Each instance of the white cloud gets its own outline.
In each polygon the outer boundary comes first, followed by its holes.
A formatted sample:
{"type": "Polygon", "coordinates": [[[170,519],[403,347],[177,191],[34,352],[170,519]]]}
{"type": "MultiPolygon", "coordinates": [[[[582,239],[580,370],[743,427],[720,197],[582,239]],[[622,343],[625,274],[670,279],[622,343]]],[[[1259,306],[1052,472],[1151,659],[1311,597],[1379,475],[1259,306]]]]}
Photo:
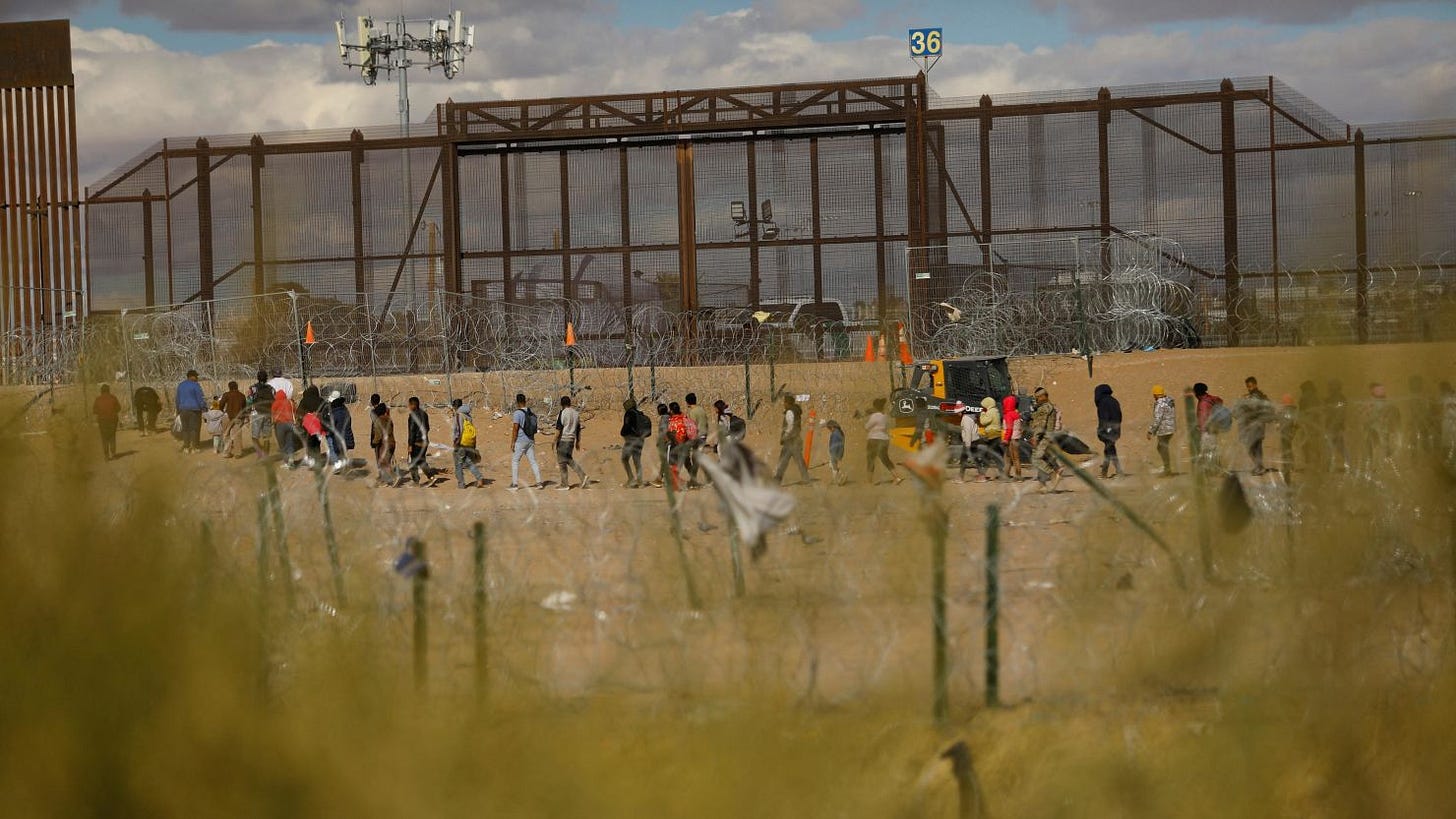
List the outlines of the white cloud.
{"type": "MultiPolygon", "coordinates": [[[[1390,19],[1277,41],[1267,31],[1233,26],[1201,34],[1145,32],[1099,37],[1061,47],[1027,50],[1014,46],[951,46],[931,77],[934,88],[945,96],[1274,74],[1342,118],[1356,122],[1456,116],[1456,22],[1390,19]]],[[[913,71],[897,38],[875,37],[855,41],[821,42],[803,33],[769,26],[759,13],[693,17],[679,30],[615,28],[557,10],[513,18],[477,35],[477,48],[458,79],[447,83],[437,73],[412,72],[410,79],[416,121],[439,101],[553,96],[905,75],[913,71]]],[[[84,180],[94,180],[161,137],[384,124],[395,120],[395,93],[387,78],[371,89],[339,65],[333,45],[261,45],[209,56],[166,51],[149,39],[112,30],[72,31],[78,88],[78,124],[84,180]]]]}
{"type": "Polygon", "coordinates": [[[1245,19],[1277,24],[1301,24],[1324,23],[1345,19],[1358,8],[1383,4],[1389,0],[1251,0],[1223,0],[1213,3],[1203,0],[1033,0],[1033,5],[1043,11],[1065,10],[1079,27],[1086,29],[1102,29],[1179,21],[1245,19]]]}

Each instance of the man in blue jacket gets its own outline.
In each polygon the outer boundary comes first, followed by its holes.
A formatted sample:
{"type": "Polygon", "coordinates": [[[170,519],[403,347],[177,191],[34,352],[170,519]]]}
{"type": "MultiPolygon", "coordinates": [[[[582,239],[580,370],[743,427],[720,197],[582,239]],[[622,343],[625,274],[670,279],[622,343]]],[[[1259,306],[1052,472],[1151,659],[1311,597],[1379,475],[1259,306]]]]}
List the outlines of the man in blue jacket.
{"type": "Polygon", "coordinates": [[[202,414],[207,408],[207,402],[198,379],[198,373],[194,370],[188,370],[186,378],[177,387],[175,404],[182,421],[182,452],[195,452],[200,450],[199,442],[202,414]]]}

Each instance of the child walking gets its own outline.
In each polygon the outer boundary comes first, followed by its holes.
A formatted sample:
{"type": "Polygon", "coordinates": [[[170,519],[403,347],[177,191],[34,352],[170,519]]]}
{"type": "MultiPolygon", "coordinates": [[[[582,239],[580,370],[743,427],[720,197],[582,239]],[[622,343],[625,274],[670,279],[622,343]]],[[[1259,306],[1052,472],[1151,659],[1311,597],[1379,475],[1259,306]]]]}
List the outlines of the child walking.
{"type": "Polygon", "coordinates": [[[830,466],[832,475],[831,480],[833,485],[845,485],[846,477],[841,465],[845,452],[845,436],[842,427],[833,419],[826,421],[824,425],[829,432],[828,448],[830,460],[830,466]]]}

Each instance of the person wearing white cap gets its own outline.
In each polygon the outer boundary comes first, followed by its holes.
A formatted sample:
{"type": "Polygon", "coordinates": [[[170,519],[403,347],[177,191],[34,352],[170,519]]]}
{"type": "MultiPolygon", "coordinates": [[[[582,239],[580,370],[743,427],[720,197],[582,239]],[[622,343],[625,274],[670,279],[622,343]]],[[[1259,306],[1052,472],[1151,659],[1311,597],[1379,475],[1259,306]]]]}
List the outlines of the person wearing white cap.
{"type": "Polygon", "coordinates": [[[333,390],[327,397],[329,406],[325,426],[327,433],[328,456],[333,470],[336,474],[342,472],[348,463],[347,451],[354,448],[355,444],[352,428],[352,419],[342,394],[339,390],[333,390]]]}

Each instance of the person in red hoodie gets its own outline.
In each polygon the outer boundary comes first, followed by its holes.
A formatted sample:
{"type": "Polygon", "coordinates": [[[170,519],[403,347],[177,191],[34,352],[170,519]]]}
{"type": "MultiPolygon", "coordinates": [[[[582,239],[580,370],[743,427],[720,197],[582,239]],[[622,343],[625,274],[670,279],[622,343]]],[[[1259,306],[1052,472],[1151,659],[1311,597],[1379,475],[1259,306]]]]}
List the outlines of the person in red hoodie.
{"type": "Polygon", "coordinates": [[[1021,480],[1020,444],[1023,433],[1023,426],[1016,395],[1008,395],[1002,399],[1002,436],[1006,457],[1006,474],[1009,480],[1021,480]]]}
{"type": "Polygon", "coordinates": [[[100,388],[100,393],[93,403],[93,414],[96,416],[105,460],[110,461],[116,457],[116,435],[121,409],[119,401],[110,391],[109,385],[102,384],[100,388]]]}
{"type": "Polygon", "coordinates": [[[1196,417],[1197,421],[1197,434],[1195,438],[1195,456],[1205,469],[1213,473],[1219,472],[1219,463],[1218,440],[1220,435],[1231,428],[1232,416],[1220,397],[1209,392],[1206,383],[1198,382],[1193,385],[1192,392],[1197,401],[1196,417]]]}

